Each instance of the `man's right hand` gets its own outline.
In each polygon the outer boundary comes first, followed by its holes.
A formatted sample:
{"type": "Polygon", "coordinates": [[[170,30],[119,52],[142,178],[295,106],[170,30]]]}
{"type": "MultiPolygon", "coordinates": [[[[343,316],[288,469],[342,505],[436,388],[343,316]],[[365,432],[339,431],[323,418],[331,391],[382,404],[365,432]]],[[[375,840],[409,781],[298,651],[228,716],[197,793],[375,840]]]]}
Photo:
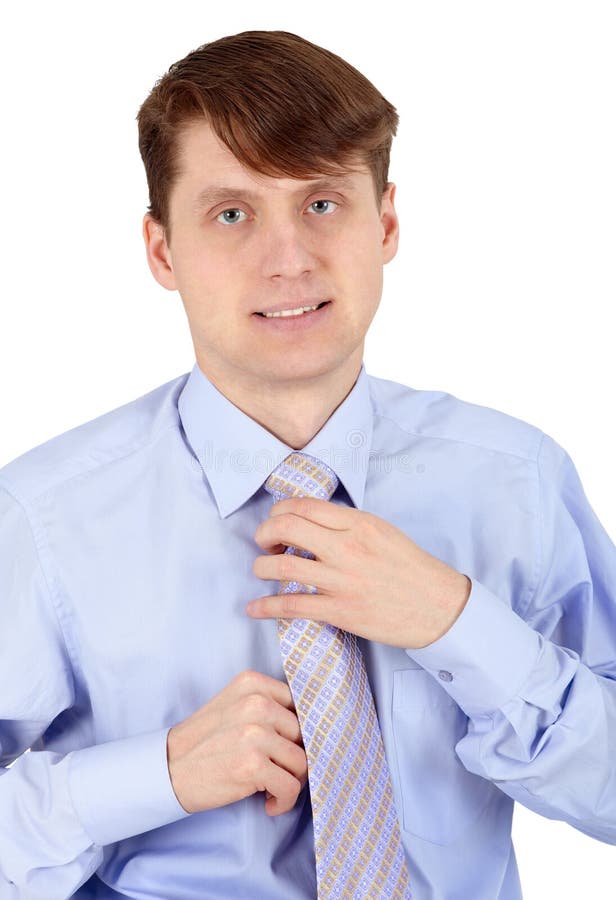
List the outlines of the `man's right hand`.
{"type": "Polygon", "coordinates": [[[260,791],[266,791],[265,812],[272,817],[291,810],[307,780],[307,762],[298,721],[288,683],[254,671],[247,670],[239,674],[221,691],[193,714],[170,729],[167,740],[167,760],[172,785],[178,801],[187,812],[191,813],[224,806],[260,791]]]}

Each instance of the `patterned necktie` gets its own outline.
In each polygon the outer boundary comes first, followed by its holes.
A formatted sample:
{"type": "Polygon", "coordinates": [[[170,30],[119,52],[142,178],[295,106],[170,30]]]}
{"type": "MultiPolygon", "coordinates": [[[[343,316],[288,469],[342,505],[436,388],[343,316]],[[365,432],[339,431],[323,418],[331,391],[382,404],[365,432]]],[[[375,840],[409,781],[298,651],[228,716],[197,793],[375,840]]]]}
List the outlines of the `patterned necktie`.
{"type": "MultiPolygon", "coordinates": [[[[412,897],[380,729],[362,655],[354,635],[328,624],[304,619],[277,619],[284,669],[294,701],[308,763],[308,778],[312,805],[318,892],[318,900],[365,900],[369,898],[408,900],[412,897]]],[[[277,501],[290,496],[310,496],[329,500],[338,485],[338,478],[331,468],[314,456],[296,450],[274,469],[263,486],[277,501]]],[[[278,593],[317,593],[316,587],[292,581],[282,581],[278,593]]],[[[315,560],[312,553],[289,545],[284,552],[315,560]]]]}

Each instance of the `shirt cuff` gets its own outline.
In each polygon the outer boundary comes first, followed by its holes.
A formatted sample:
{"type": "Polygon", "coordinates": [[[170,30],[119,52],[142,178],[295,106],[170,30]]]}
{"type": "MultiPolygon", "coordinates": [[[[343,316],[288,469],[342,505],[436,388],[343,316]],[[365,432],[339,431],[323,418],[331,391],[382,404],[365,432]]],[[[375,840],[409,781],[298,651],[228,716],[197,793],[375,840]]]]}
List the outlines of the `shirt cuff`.
{"type": "Polygon", "coordinates": [[[540,656],[545,639],[512,610],[510,606],[469,575],[472,586],[468,600],[461,613],[448,631],[434,642],[422,648],[406,649],[406,653],[430,673],[469,717],[490,714],[510,701],[530,676],[540,656]]]}
{"type": "Polygon", "coordinates": [[[104,846],[179,820],[189,815],[177,800],[172,786],[167,763],[167,738],[169,727],[158,730],[69,752],[69,788],[75,812],[93,843],[104,846]]]}

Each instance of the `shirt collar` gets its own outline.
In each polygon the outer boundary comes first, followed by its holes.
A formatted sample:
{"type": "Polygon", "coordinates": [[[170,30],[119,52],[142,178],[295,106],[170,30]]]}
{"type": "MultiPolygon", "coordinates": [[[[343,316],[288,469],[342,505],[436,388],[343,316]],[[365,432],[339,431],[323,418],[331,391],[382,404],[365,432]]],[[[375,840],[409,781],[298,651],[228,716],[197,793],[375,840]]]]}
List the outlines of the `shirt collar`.
{"type": "MultiPolygon", "coordinates": [[[[195,362],[178,399],[179,416],[189,444],[208,480],[221,517],[225,518],[236,510],[260,488],[272,470],[293,450],[237,407],[215,387],[195,362]]],[[[323,460],[334,470],[356,509],[362,507],[372,439],[373,411],[367,374],[363,362],[359,374],[350,392],[319,431],[302,450],[323,460]]]]}

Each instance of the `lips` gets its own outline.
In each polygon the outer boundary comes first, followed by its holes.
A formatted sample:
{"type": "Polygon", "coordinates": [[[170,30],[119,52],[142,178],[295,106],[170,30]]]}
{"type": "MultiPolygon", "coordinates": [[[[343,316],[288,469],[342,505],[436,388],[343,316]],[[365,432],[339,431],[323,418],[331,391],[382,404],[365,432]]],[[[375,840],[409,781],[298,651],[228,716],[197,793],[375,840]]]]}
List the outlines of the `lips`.
{"type": "MultiPolygon", "coordinates": [[[[267,335],[289,336],[294,339],[298,338],[303,334],[307,336],[315,329],[321,329],[332,315],[330,311],[333,305],[333,301],[322,301],[317,304],[317,309],[297,314],[287,315],[266,316],[255,313],[250,317],[254,320],[256,332],[267,335]]],[[[294,307],[286,307],[291,309],[294,307]]]]}
{"type": "Polygon", "coordinates": [[[316,305],[318,309],[331,302],[328,300],[323,300],[315,299],[296,302],[284,304],[280,304],[263,310],[257,311],[253,314],[262,316],[266,313],[279,312],[287,310],[297,309],[301,307],[311,307],[316,305]]]}

